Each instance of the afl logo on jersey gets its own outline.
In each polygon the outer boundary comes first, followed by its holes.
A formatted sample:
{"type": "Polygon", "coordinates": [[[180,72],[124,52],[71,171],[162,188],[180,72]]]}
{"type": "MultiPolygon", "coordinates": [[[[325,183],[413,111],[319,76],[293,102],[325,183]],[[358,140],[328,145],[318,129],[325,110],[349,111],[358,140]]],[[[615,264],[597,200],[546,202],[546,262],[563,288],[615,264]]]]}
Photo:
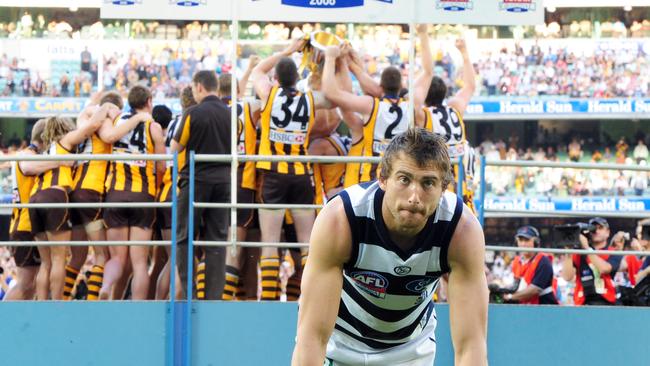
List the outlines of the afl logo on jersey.
{"type": "Polygon", "coordinates": [[[404,276],[410,273],[411,271],[411,267],[407,266],[396,266],[394,269],[394,273],[398,275],[399,276],[404,276]]]}
{"type": "Polygon", "coordinates": [[[423,277],[423,278],[409,282],[406,286],[407,289],[412,292],[419,293],[423,292],[426,288],[427,286],[436,281],[436,279],[432,277],[423,277]]]}
{"type": "Polygon", "coordinates": [[[386,290],[388,286],[388,281],[385,277],[374,272],[366,271],[359,272],[354,272],[349,275],[354,281],[355,285],[361,289],[372,296],[379,298],[385,298],[386,294],[386,290]]]}

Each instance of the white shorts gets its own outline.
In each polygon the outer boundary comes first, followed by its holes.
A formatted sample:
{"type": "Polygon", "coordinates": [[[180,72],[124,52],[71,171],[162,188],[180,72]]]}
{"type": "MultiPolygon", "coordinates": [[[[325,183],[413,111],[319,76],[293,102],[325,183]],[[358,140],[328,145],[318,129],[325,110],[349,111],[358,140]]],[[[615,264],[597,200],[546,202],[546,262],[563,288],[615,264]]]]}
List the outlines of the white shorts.
{"type": "Polygon", "coordinates": [[[324,366],[384,366],[388,365],[395,366],[433,366],[436,349],[435,332],[436,324],[435,313],[434,313],[420,335],[410,342],[385,350],[375,350],[362,343],[335,329],[328,342],[324,366]]]}

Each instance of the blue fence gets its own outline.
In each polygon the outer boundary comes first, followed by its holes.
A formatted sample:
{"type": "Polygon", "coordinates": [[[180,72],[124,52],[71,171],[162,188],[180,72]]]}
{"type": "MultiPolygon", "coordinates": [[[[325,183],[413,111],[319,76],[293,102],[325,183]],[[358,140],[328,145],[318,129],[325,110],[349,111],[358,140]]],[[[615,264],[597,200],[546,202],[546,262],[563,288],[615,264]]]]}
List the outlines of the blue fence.
{"type": "MultiPolygon", "coordinates": [[[[170,309],[167,302],[12,302],[0,304],[0,313],[4,314],[0,342],[0,353],[3,365],[49,366],[54,365],[123,366],[170,365],[166,350],[169,346],[165,321],[170,309]]],[[[647,365],[650,359],[650,349],[647,345],[647,326],[650,322],[650,312],[647,308],[523,306],[509,305],[489,305],[488,353],[490,364],[501,366],[519,365],[534,366],[563,365],[647,365]]],[[[205,301],[192,304],[192,366],[249,365],[289,365],[294,342],[297,313],[297,303],[217,302],[205,301]]],[[[436,366],[453,365],[453,351],[449,332],[448,305],[437,305],[438,321],[436,366]]],[[[179,361],[173,365],[185,365],[179,361]]]]}

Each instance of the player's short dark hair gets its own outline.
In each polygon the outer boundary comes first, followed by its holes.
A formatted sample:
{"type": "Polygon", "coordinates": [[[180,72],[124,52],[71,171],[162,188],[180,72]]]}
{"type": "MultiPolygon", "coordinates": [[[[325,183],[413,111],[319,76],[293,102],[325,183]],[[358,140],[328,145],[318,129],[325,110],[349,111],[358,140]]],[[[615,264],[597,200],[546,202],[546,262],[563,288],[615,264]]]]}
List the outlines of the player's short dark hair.
{"type": "Polygon", "coordinates": [[[395,160],[402,153],[414,160],[419,167],[428,167],[432,166],[440,171],[442,176],[442,187],[444,191],[453,178],[451,171],[451,163],[444,138],[426,129],[415,127],[408,130],[394,137],[385,151],[380,164],[380,175],[382,179],[387,179],[392,172],[392,165],[395,160]]]}
{"type": "Polygon", "coordinates": [[[279,83],[282,88],[290,88],[295,87],[299,77],[297,67],[294,61],[289,57],[284,57],[275,65],[275,71],[276,77],[279,83]]]}
{"type": "Polygon", "coordinates": [[[144,108],[152,97],[150,90],[146,87],[141,85],[134,85],[130,90],[128,94],[128,100],[129,106],[133,109],[139,109],[144,108]]]}
{"type": "Polygon", "coordinates": [[[192,88],[190,86],[186,86],[186,87],[182,89],[181,94],[180,101],[182,109],[185,110],[188,108],[197,104],[196,100],[195,100],[192,92],[192,88]]]}
{"type": "Polygon", "coordinates": [[[385,94],[389,94],[395,96],[397,96],[402,88],[402,76],[400,70],[394,66],[390,66],[383,70],[381,74],[380,84],[385,94]]]}
{"type": "Polygon", "coordinates": [[[231,96],[232,76],[230,73],[224,73],[219,76],[219,94],[222,98],[223,97],[231,96]]]}
{"type": "Polygon", "coordinates": [[[105,93],[104,93],[101,98],[99,102],[100,106],[106,103],[110,103],[115,105],[116,106],[121,110],[124,108],[124,104],[123,99],[121,95],[115,91],[109,91],[105,93]]]}
{"type": "Polygon", "coordinates": [[[163,129],[167,128],[173,117],[173,114],[170,108],[165,105],[157,105],[153,107],[152,116],[155,121],[160,124],[163,129]]]}
{"type": "Polygon", "coordinates": [[[433,76],[427,95],[425,99],[425,105],[430,106],[441,105],[443,102],[447,94],[447,87],[443,80],[437,76],[433,76]]]}
{"type": "Polygon", "coordinates": [[[192,80],[193,83],[202,85],[204,89],[208,92],[217,92],[218,87],[219,85],[217,77],[215,72],[210,70],[202,70],[195,73],[192,80]]]}

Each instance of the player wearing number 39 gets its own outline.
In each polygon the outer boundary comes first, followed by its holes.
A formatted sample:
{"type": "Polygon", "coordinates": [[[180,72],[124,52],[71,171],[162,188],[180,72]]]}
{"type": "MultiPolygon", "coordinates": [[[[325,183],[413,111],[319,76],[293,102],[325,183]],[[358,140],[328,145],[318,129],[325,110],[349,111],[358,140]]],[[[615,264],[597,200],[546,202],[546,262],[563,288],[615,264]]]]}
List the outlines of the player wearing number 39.
{"type": "MultiPolygon", "coordinates": [[[[132,123],[131,129],[115,134],[107,133],[103,125],[99,132],[100,137],[103,141],[112,143],[112,154],[126,154],[141,155],[165,153],[164,138],[161,126],[151,118],[152,104],[152,93],[144,86],[134,86],[129,90],[128,101],[131,111],[118,116],[112,124],[116,131],[125,125],[132,123]],[[133,123],[133,116],[142,116],[133,123]]],[[[165,170],[165,163],[148,160],[112,161],[106,183],[106,202],[155,202],[156,189],[160,183],[165,170]]],[[[146,300],[149,286],[148,261],[148,246],[117,246],[109,248],[111,258],[106,264],[104,272],[104,281],[100,294],[100,299],[108,299],[112,291],[113,284],[121,278],[127,260],[130,256],[133,272],[133,278],[131,288],[133,300],[146,300]]],[[[151,240],[155,214],[155,208],[109,208],[104,211],[104,219],[107,229],[106,236],[108,241],[122,241],[126,243],[131,240],[140,241],[151,240]]]]}
{"type": "Polygon", "coordinates": [[[449,273],[448,296],[451,332],[457,366],[487,366],[486,343],[488,290],[483,270],[484,252],[484,236],[479,223],[466,205],[454,193],[446,191],[446,186],[451,182],[450,161],[444,139],[423,128],[411,128],[393,138],[384,152],[378,181],[364,183],[347,188],[329,202],[316,219],[310,242],[310,252],[304,272],[298,318],[297,339],[292,361],[292,366],[355,365],[373,366],[388,365],[432,366],[436,350],[435,329],[437,321],[432,295],[442,275],[449,273]]]}
{"type": "MultiPolygon", "coordinates": [[[[307,156],[310,134],[314,124],[315,109],[331,108],[330,103],[318,92],[301,93],[295,88],[299,77],[296,64],[289,56],[304,47],[305,39],[296,39],[286,49],[263,60],[254,68],[251,75],[255,91],[260,98],[263,106],[260,119],[261,135],[258,155],[277,156],[307,156]],[[275,67],[275,83],[266,75],[275,67]]],[[[261,161],[256,164],[260,188],[258,192],[261,203],[278,204],[312,204],[314,200],[314,192],[309,170],[309,164],[298,162],[277,162],[261,161]]],[[[275,300],[279,298],[280,292],[278,287],[279,259],[276,247],[266,247],[262,249],[260,264],[262,273],[262,300],[275,300]]],[[[285,210],[258,209],[262,242],[279,242],[285,210]]],[[[314,210],[291,210],[295,226],[298,242],[308,242],[315,215],[314,210]]]]}

